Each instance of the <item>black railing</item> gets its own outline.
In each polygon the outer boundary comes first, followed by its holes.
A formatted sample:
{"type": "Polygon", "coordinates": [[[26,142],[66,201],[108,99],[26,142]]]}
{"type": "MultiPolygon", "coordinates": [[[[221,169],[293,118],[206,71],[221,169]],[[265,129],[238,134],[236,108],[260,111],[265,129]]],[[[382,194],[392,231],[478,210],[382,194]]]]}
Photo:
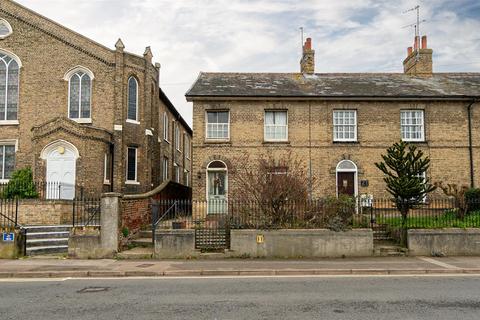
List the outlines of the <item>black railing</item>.
{"type": "Polygon", "coordinates": [[[73,227],[100,226],[101,218],[101,198],[96,197],[84,198],[78,198],[73,200],[72,223],[73,227]]]}
{"type": "MultiPolygon", "coordinates": [[[[387,198],[345,198],[339,199],[331,198],[302,201],[280,201],[275,203],[239,201],[232,200],[226,201],[219,200],[203,201],[175,200],[164,200],[154,202],[152,206],[152,228],[157,229],[172,229],[182,228],[193,229],[206,224],[212,224],[219,219],[227,221],[230,229],[303,229],[326,228],[337,230],[348,228],[367,228],[379,226],[401,227],[403,222],[401,213],[397,209],[393,201],[387,198]]],[[[480,200],[470,200],[463,204],[452,198],[434,198],[427,200],[409,211],[405,224],[406,228],[436,228],[457,227],[461,228],[480,227],[480,200]]]]}
{"type": "Polygon", "coordinates": [[[423,228],[429,229],[454,227],[463,228],[476,228],[480,227],[480,199],[465,200],[461,202],[453,198],[434,198],[430,199],[426,199],[424,203],[417,205],[410,209],[405,220],[391,199],[372,199],[368,206],[362,206],[361,211],[363,215],[363,224],[368,225],[368,219],[371,226],[388,226],[393,229],[404,227],[408,229],[423,228]]]}
{"type": "Polygon", "coordinates": [[[7,183],[0,183],[0,198],[7,199],[12,199],[16,198],[27,199],[54,200],[60,199],[65,200],[72,200],[75,198],[83,198],[88,196],[92,196],[93,192],[86,192],[84,186],[76,184],[70,184],[62,182],[46,182],[42,181],[20,182],[11,181],[7,183]]]}
{"type": "Polygon", "coordinates": [[[19,227],[18,220],[18,199],[0,199],[0,229],[13,229],[19,227]]]}

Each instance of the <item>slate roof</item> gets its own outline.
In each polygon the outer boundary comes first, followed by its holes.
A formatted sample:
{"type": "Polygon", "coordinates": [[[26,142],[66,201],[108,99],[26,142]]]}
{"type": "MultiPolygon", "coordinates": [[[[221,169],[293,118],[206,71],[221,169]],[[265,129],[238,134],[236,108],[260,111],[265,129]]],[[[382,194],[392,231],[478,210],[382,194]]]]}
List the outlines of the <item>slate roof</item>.
{"type": "Polygon", "coordinates": [[[291,97],[306,98],[310,97],[323,98],[438,98],[463,98],[480,97],[480,73],[437,73],[430,77],[416,77],[399,73],[344,73],[316,74],[310,75],[298,73],[207,73],[201,72],[196,81],[186,95],[187,99],[203,97],[291,97]]]}

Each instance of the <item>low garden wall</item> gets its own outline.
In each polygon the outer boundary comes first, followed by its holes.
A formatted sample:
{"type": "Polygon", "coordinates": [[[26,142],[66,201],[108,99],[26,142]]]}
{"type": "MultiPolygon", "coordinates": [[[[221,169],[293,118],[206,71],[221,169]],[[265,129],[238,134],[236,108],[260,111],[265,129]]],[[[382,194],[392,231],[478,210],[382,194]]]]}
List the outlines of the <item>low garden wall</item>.
{"type": "Polygon", "coordinates": [[[15,259],[24,256],[25,250],[25,241],[23,233],[19,230],[5,230],[0,233],[0,259],[15,259]],[[3,232],[10,233],[14,233],[14,241],[3,241],[3,232]]]}
{"type": "Polygon", "coordinates": [[[337,232],[325,229],[302,229],[300,230],[289,229],[285,230],[270,230],[266,231],[258,230],[231,230],[231,249],[233,254],[238,256],[261,257],[272,258],[276,257],[287,258],[297,258],[338,257],[371,256],[373,253],[373,231],[370,229],[357,229],[341,232],[337,232]]]}
{"type": "Polygon", "coordinates": [[[187,229],[181,229],[179,230],[156,230],[156,238],[154,250],[154,258],[189,258],[199,253],[195,249],[195,230],[187,229]]]}
{"type": "Polygon", "coordinates": [[[87,227],[85,228],[72,228],[69,239],[68,248],[68,253],[69,257],[73,258],[84,259],[107,258],[112,256],[111,250],[106,250],[102,248],[100,228],[96,227],[87,227]]]}
{"type": "Polygon", "coordinates": [[[67,200],[51,200],[29,199],[19,200],[18,213],[18,223],[22,225],[48,225],[71,224],[73,211],[72,202],[67,200]]]}
{"type": "Polygon", "coordinates": [[[408,230],[408,243],[409,255],[436,256],[440,256],[444,255],[449,256],[474,255],[480,255],[480,228],[468,228],[464,229],[460,228],[447,228],[445,229],[412,229],[408,230]]]}

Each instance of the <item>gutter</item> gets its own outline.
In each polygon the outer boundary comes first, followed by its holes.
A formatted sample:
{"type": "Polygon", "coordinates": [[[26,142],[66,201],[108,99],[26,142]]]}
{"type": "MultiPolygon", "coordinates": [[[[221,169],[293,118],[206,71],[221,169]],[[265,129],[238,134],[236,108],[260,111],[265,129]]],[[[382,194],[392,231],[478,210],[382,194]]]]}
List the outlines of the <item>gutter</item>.
{"type": "Polygon", "coordinates": [[[473,105],[479,101],[477,99],[473,99],[469,104],[467,107],[468,123],[468,135],[469,155],[470,177],[470,187],[475,189],[474,172],[473,149],[472,134],[472,121],[471,110],[473,105]]]}

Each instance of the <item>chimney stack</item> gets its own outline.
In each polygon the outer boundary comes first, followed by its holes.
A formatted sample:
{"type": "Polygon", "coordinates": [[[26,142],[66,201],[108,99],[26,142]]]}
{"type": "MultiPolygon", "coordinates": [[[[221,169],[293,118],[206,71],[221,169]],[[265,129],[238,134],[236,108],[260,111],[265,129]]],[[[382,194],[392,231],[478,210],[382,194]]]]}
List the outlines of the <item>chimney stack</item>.
{"type": "Polygon", "coordinates": [[[417,35],[414,40],[413,48],[408,46],[407,51],[407,58],[403,61],[404,71],[405,74],[416,76],[432,76],[433,70],[432,56],[433,50],[427,48],[427,36],[422,36],[420,44],[420,39],[417,35]]]}
{"type": "Polygon", "coordinates": [[[314,74],[315,70],[315,62],[314,58],[315,52],[312,48],[311,38],[307,38],[304,45],[303,46],[303,54],[300,62],[301,72],[301,73],[310,74],[314,74]]]}

